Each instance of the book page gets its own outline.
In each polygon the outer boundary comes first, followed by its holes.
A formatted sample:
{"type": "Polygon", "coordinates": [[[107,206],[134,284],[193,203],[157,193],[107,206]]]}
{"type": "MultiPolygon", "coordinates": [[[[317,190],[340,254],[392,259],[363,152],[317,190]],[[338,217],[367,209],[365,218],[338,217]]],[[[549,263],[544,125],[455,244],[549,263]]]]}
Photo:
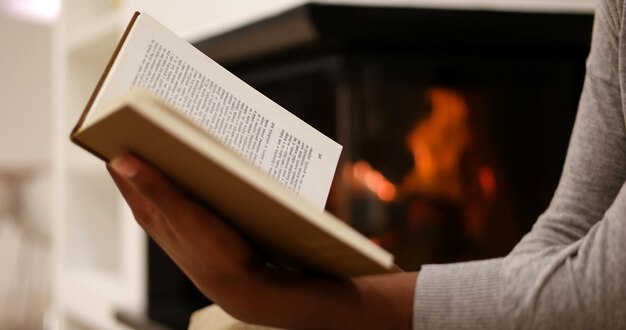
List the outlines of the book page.
{"type": "Polygon", "coordinates": [[[281,183],[323,210],[342,147],[239,79],[148,15],[142,12],[133,27],[92,107],[95,109],[112,101],[125,92],[137,86],[145,87],[172,105],[201,127],[281,183]]]}

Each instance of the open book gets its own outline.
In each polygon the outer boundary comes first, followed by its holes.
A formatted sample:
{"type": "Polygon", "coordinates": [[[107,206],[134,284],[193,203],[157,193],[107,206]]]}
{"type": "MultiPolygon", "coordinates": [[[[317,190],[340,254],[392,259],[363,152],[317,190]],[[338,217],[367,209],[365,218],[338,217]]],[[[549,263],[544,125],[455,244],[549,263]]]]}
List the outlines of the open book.
{"type": "Polygon", "coordinates": [[[394,271],[393,257],[329,213],[323,210],[341,150],[341,146],[308,125],[233,75],[145,13],[135,13],[71,136],[72,141],[106,161],[122,153],[131,152],[151,163],[177,184],[223,215],[255,245],[270,253],[276,262],[296,268],[341,276],[354,276],[394,271]]]}

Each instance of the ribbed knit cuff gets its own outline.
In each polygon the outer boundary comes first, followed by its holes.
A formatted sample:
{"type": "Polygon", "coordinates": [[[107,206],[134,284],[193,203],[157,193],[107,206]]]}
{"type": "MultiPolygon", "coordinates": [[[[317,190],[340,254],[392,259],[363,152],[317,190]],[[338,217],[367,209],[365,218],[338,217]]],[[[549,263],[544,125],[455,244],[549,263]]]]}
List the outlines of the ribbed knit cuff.
{"type": "Polygon", "coordinates": [[[414,329],[492,329],[499,328],[499,296],[501,259],[486,260],[442,265],[427,265],[422,267],[417,280],[414,308],[414,329]]]}

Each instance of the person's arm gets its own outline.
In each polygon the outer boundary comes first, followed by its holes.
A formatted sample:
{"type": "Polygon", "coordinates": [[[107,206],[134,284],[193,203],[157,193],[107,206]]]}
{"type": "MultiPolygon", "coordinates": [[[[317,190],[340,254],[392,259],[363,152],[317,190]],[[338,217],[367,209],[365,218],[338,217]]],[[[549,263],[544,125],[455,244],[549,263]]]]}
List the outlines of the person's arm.
{"type": "Polygon", "coordinates": [[[175,188],[157,171],[135,157],[124,155],[112,160],[108,168],[115,182],[131,208],[137,221],[176,263],[205,295],[218,304],[228,313],[244,322],[293,329],[406,329],[411,328],[413,294],[417,273],[401,273],[390,275],[340,279],[306,276],[265,267],[245,240],[234,230],[204,207],[194,202],[175,188]]]}
{"type": "Polygon", "coordinates": [[[535,251],[546,247],[571,244],[585,236],[593,226],[601,220],[604,214],[614,201],[626,177],[626,136],[621,84],[619,72],[624,70],[620,63],[620,35],[622,27],[622,0],[600,0],[596,9],[591,51],[587,60],[587,71],[576,120],[560,182],[550,205],[546,212],[540,216],[533,229],[515,249],[516,253],[535,251]]]}
{"type": "Polygon", "coordinates": [[[626,314],[622,311],[626,300],[626,227],[626,137],[620,73],[625,71],[620,56],[620,35],[622,27],[622,0],[601,0],[596,11],[592,47],[587,63],[587,73],[576,121],[560,183],[551,204],[532,229],[508,256],[501,259],[449,265],[434,265],[422,267],[417,285],[415,308],[415,328],[433,329],[448,328],[615,328],[626,326],[626,314]]]}
{"type": "Polygon", "coordinates": [[[502,276],[504,283],[516,279],[516,285],[503,285],[502,290],[504,300],[502,313],[511,315],[511,324],[525,323],[536,327],[619,328],[626,327],[626,317],[623,310],[626,299],[626,210],[626,133],[622,84],[624,79],[623,22],[623,0],[603,0],[597,5],[591,52],[587,61],[587,73],[576,122],[561,180],[550,207],[539,219],[531,231],[504,261],[502,276]]]}

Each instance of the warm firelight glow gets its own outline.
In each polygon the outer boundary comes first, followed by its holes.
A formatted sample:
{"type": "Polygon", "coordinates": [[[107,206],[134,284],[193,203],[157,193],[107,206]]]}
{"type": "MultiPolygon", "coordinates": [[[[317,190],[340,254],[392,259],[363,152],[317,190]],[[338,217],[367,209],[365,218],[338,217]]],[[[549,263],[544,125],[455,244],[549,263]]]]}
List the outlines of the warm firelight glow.
{"type": "Polygon", "coordinates": [[[495,176],[493,170],[489,167],[482,167],[479,172],[479,181],[484,195],[487,199],[491,199],[495,193],[496,187],[496,181],[495,176]]]}
{"type": "Polygon", "coordinates": [[[402,199],[411,203],[411,210],[407,224],[409,229],[418,230],[422,221],[437,221],[437,207],[429,207],[429,201],[440,202],[457,208],[467,235],[476,239],[480,238],[485,229],[489,206],[495,198],[497,186],[494,169],[484,162],[476,146],[472,145],[474,132],[470,123],[469,107],[465,98],[459,93],[453,90],[444,88],[432,88],[425,92],[431,106],[429,116],[416,123],[407,135],[406,143],[414,161],[414,166],[399,184],[394,184],[367,162],[362,160],[346,165],[344,175],[352,188],[368,191],[386,203],[402,199]]]}
{"type": "Polygon", "coordinates": [[[396,196],[396,187],[389,181],[378,171],[372,168],[369,163],[362,161],[358,161],[352,165],[351,171],[351,181],[359,186],[365,188],[374,194],[383,201],[388,202],[392,201],[396,196]]]}
{"type": "Polygon", "coordinates": [[[498,187],[495,168],[485,160],[490,156],[489,143],[483,143],[483,134],[479,131],[483,122],[476,123],[472,120],[481,118],[471,115],[467,100],[461,93],[451,89],[437,87],[428,89],[425,95],[430,106],[430,111],[412,126],[405,138],[406,144],[414,162],[413,166],[404,176],[400,182],[392,183],[379,171],[373,168],[368,162],[361,160],[346,165],[343,169],[344,182],[354,191],[365,192],[383,202],[394,202],[387,215],[394,216],[404,211],[407,217],[405,221],[398,219],[389,220],[384,218],[380,207],[369,210],[374,220],[384,224],[371,240],[387,248],[398,248],[399,244],[411,244],[404,241],[422,230],[440,230],[459,240],[460,245],[465,239],[477,242],[484,241],[496,196],[498,187]]]}
{"type": "Polygon", "coordinates": [[[463,184],[461,178],[461,159],[470,144],[471,138],[470,128],[467,121],[468,113],[468,107],[464,98],[459,94],[451,90],[443,88],[433,88],[427,91],[427,96],[432,106],[431,113],[427,119],[419,122],[409,134],[407,138],[407,144],[413,156],[415,166],[412,172],[407,175],[402,185],[403,190],[407,192],[418,192],[450,199],[457,200],[461,198],[463,193],[463,184]]]}

